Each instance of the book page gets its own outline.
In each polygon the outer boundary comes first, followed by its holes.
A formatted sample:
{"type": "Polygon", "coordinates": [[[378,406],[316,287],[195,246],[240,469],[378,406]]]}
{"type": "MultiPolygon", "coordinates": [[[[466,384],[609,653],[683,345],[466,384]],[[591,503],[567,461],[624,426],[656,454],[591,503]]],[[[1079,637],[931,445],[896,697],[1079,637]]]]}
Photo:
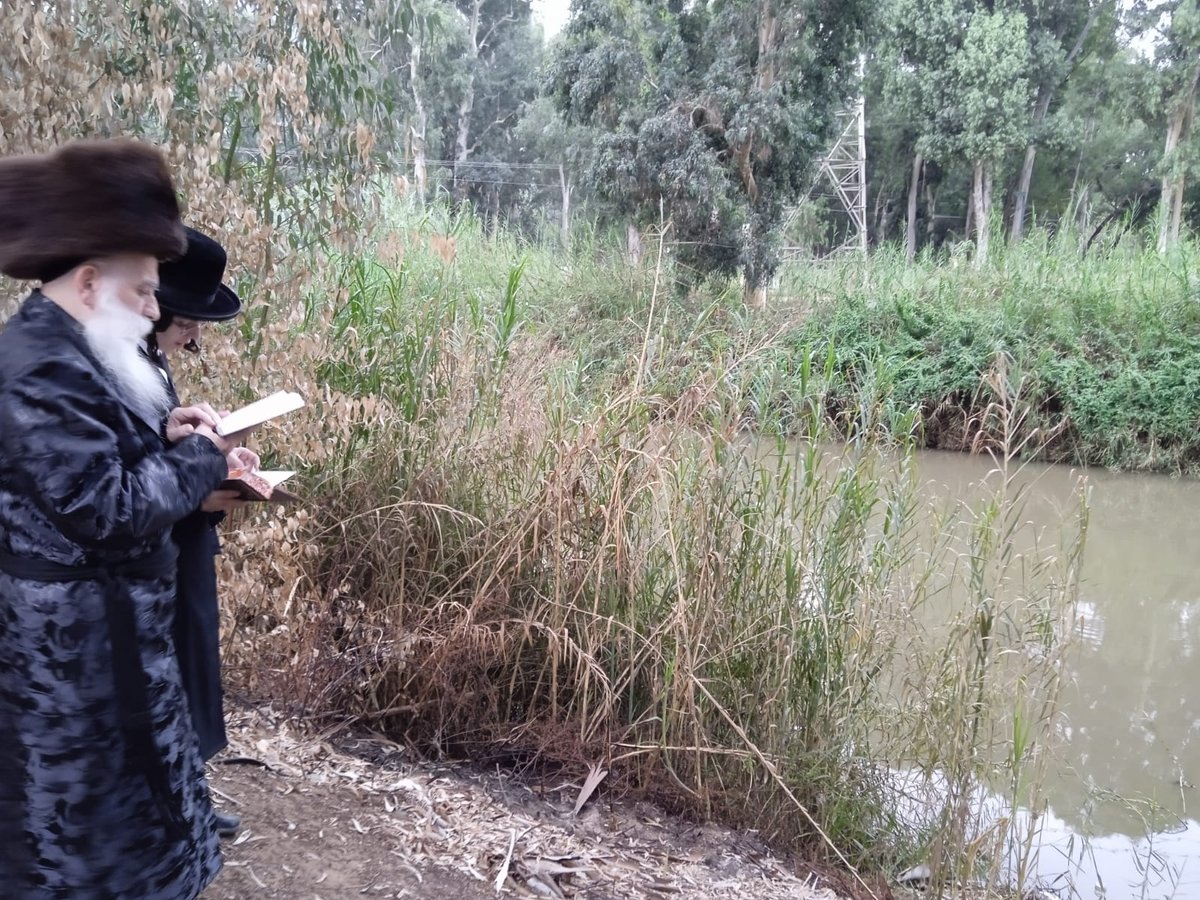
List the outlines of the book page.
{"type": "Polygon", "coordinates": [[[228,436],[255,426],[300,408],[304,405],[303,399],[296,392],[280,391],[237,410],[221,420],[216,430],[219,435],[228,436]]]}

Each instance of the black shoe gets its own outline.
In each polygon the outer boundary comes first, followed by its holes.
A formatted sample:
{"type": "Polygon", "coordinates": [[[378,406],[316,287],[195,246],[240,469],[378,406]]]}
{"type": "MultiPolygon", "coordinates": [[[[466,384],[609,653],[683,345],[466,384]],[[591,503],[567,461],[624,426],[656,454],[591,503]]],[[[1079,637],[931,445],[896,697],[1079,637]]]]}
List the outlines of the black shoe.
{"type": "Polygon", "coordinates": [[[241,818],[235,815],[225,813],[214,809],[214,817],[218,835],[223,838],[228,838],[236,835],[241,825],[241,818]]]}

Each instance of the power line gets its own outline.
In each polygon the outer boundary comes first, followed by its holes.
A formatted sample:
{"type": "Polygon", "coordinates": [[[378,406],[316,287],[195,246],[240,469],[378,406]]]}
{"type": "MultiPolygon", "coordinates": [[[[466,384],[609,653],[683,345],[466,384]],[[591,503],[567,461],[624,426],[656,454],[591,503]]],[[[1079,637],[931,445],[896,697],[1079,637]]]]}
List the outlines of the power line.
{"type": "MultiPolygon", "coordinates": [[[[425,159],[425,166],[452,167],[459,165],[464,167],[487,168],[551,169],[557,171],[561,165],[557,163],[520,163],[514,162],[465,160],[460,163],[453,160],[437,160],[425,159]]],[[[415,161],[408,164],[415,165],[415,161]]],[[[566,168],[565,163],[562,168],[566,168]]]]}

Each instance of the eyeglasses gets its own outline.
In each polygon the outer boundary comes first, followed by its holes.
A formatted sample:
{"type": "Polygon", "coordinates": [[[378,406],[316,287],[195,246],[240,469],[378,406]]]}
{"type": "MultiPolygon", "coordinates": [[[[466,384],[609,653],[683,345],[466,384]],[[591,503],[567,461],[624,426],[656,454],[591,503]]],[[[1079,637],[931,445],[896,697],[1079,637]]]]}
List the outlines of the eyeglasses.
{"type": "Polygon", "coordinates": [[[199,333],[201,326],[201,322],[175,317],[171,323],[180,329],[179,330],[185,333],[199,333]]]}

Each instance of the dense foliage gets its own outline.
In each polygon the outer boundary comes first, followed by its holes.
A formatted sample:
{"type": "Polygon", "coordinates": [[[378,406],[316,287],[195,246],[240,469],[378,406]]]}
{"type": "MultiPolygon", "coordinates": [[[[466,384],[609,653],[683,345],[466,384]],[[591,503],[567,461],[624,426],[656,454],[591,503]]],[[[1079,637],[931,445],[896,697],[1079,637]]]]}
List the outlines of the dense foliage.
{"type": "Polygon", "coordinates": [[[549,90],[567,119],[595,126],[603,133],[590,177],[595,195],[642,228],[670,222],[677,261],[700,277],[741,272],[751,295],[769,282],[778,266],[777,239],[784,212],[807,194],[817,162],[831,140],[836,114],[857,86],[853,68],[870,4],[856,0],[807,0],[782,4],[773,0],[717,0],[692,4],[612,0],[580,0],[549,75],[549,90]]]}
{"type": "Polygon", "coordinates": [[[1200,13],[1194,0],[954,0],[861,2],[749,0],[574,0],[566,31],[546,38],[528,0],[344,0],[310,3],[137,1],[15,5],[5,17],[8,53],[0,54],[0,151],[37,148],[72,134],[134,132],[168,143],[197,216],[215,226],[239,220],[245,233],[239,249],[270,291],[287,288],[289,271],[272,278],[275,265],[298,245],[357,235],[353,215],[371,195],[366,177],[376,173],[427,204],[467,202],[493,227],[506,222],[534,238],[566,242],[579,227],[629,232],[632,250],[661,226],[682,279],[743,275],[749,298],[761,300],[786,245],[791,255],[824,252],[848,237],[848,222],[818,171],[847,103],[862,95],[866,111],[866,215],[871,244],[946,251],[969,238],[980,263],[989,257],[992,234],[1015,242],[1036,224],[1073,232],[1082,251],[1093,252],[1154,225],[1153,241],[1164,250],[1198,221],[1200,142],[1191,139],[1200,73],[1200,13]]]}

